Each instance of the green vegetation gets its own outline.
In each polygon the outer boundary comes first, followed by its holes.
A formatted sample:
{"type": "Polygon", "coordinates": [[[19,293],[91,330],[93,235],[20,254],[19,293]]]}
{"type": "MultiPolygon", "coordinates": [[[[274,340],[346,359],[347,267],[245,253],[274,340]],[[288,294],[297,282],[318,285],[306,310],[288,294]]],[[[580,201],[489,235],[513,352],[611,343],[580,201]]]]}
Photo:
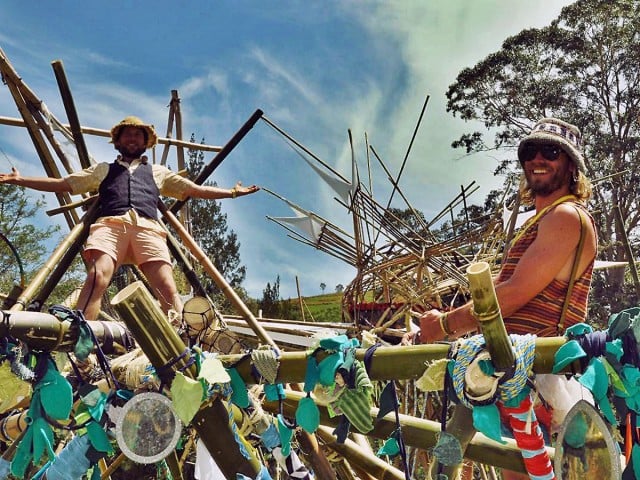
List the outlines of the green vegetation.
{"type": "MultiPolygon", "coordinates": [[[[342,322],[342,302],[343,294],[335,292],[311,297],[303,297],[303,304],[305,308],[305,320],[309,321],[324,322],[342,322]]],[[[292,299],[293,302],[298,303],[298,299],[292,299]]]]}

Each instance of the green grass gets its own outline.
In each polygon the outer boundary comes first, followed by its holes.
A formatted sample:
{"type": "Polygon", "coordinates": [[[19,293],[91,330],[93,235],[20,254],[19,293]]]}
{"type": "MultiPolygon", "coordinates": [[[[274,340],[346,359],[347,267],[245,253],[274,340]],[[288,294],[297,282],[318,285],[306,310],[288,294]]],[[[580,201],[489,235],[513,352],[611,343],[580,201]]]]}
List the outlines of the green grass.
{"type": "MultiPolygon", "coordinates": [[[[342,306],[342,293],[330,293],[328,294],[306,297],[303,296],[303,302],[305,309],[305,320],[319,322],[342,322],[341,310],[342,306]]],[[[296,314],[296,319],[302,319],[300,312],[299,304],[297,298],[290,299],[292,308],[292,312],[296,314]]]]}

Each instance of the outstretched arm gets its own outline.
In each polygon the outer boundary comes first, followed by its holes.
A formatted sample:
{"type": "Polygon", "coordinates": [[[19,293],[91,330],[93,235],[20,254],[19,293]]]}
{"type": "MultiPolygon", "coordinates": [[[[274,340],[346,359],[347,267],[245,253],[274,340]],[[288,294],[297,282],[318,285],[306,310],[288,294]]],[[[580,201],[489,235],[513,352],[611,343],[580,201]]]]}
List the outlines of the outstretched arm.
{"type": "Polygon", "coordinates": [[[14,166],[11,173],[5,174],[0,172],[0,184],[12,184],[41,191],[61,193],[64,192],[72,192],[71,187],[64,178],[38,177],[23,177],[14,166]]]}
{"type": "Polygon", "coordinates": [[[208,199],[236,198],[236,197],[248,195],[256,192],[259,190],[259,186],[253,185],[246,187],[242,186],[241,182],[238,182],[232,189],[228,189],[205,185],[199,185],[194,183],[185,190],[186,196],[190,197],[208,199]]]}

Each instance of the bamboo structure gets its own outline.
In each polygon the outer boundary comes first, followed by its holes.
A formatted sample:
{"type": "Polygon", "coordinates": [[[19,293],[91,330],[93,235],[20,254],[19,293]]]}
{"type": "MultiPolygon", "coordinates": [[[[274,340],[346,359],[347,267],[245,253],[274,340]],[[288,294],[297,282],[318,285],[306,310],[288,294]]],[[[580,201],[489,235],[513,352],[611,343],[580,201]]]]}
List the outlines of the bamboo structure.
{"type": "MultiPolygon", "coordinates": [[[[465,453],[465,457],[471,460],[519,472],[525,472],[520,452],[514,441],[505,439],[507,444],[501,445],[479,434],[475,434],[465,453]]],[[[436,445],[438,435],[440,431],[440,422],[433,421],[400,414],[400,422],[405,445],[427,450],[436,445]]],[[[368,437],[387,439],[397,427],[392,414],[388,415],[376,421],[374,429],[367,433],[368,437]]],[[[283,407],[286,416],[294,416],[299,402],[305,395],[299,392],[287,391],[283,407]]],[[[338,424],[338,417],[331,417],[324,406],[319,405],[321,425],[335,428],[338,424]]],[[[266,411],[277,412],[279,408],[277,402],[264,402],[263,407],[266,411]]],[[[372,418],[377,418],[378,408],[372,408],[370,414],[372,418]]],[[[554,448],[548,447],[547,450],[553,459],[554,448]]]]}
{"type": "MultiPolygon", "coordinates": [[[[189,351],[175,331],[167,321],[158,304],[140,282],[135,282],[118,293],[112,300],[112,304],[130,329],[157,371],[164,371],[168,369],[172,372],[181,371],[188,377],[195,378],[196,374],[195,365],[190,363],[190,357],[184,354],[189,351]]],[[[239,433],[237,438],[243,443],[245,449],[251,455],[246,459],[240,451],[230,428],[224,428],[228,423],[229,416],[226,407],[217,395],[202,407],[193,421],[193,426],[200,436],[207,449],[227,478],[231,478],[238,473],[242,473],[253,478],[260,470],[260,464],[253,449],[239,433]]],[[[167,372],[166,377],[169,384],[173,377],[167,372]]]]}
{"type": "MultiPolygon", "coordinates": [[[[302,207],[271,190],[264,190],[283,201],[296,213],[295,217],[266,216],[285,229],[291,238],[328,254],[356,268],[356,277],[345,289],[343,299],[343,317],[348,322],[382,335],[389,329],[399,325],[404,326],[412,311],[428,310],[435,307],[445,308],[470,298],[469,286],[463,268],[479,260],[495,266],[503,245],[502,219],[497,215],[479,222],[466,216],[464,228],[458,233],[452,224],[453,235],[445,240],[438,240],[431,230],[434,225],[462,205],[466,210],[467,198],[479,188],[474,182],[461,188],[461,192],[430,220],[423,219],[412,206],[398,185],[400,172],[396,180],[372,146],[368,148],[376,158],[393,187],[391,199],[396,192],[406,204],[416,224],[410,224],[403,218],[399,218],[389,204],[383,205],[375,200],[371,191],[354,176],[350,182],[267,118],[262,119],[280,135],[314,168],[309,157],[328,173],[319,173],[322,178],[331,177],[327,182],[335,189],[339,196],[336,200],[353,215],[353,234],[348,233],[321,216],[302,207]]],[[[353,141],[349,132],[350,146],[353,141]]]]}
{"type": "MultiPolygon", "coordinates": [[[[177,233],[177,238],[168,232],[169,249],[197,295],[207,296],[184,250],[191,254],[234,306],[239,316],[219,316],[226,329],[234,329],[253,346],[265,345],[276,351],[278,364],[276,383],[288,384],[282,404],[265,400],[259,407],[272,414],[295,419],[297,407],[306,394],[300,391],[307,374],[308,346],[328,329],[350,337],[363,337],[364,329],[376,334],[386,342],[397,343],[415,311],[452,307],[471,298],[494,365],[503,370],[513,366],[514,354],[502,322],[491,279],[504,245],[512,233],[516,213],[506,229],[498,214],[479,219],[469,218],[468,199],[479,188],[474,182],[461,186],[460,193],[430,220],[415,210],[400,188],[400,179],[416,133],[412,138],[399,172],[394,176],[367,139],[367,160],[374,156],[393,188],[386,206],[374,199],[370,164],[368,186],[360,182],[350,130],[349,134],[352,162],[351,181],[344,177],[273,123],[258,109],[222,148],[183,141],[179,92],[172,90],[166,134],[158,143],[163,147],[160,163],[166,165],[171,146],[175,146],[179,170],[184,169],[184,148],[217,153],[193,181],[202,184],[260,119],[286,138],[289,143],[315,169],[308,159],[320,164],[338,194],[338,201],[352,216],[353,233],[265,188],[295,211],[295,218],[267,217],[287,230],[292,238],[355,267],[358,273],[344,291],[343,322],[301,322],[273,319],[256,319],[192,237],[184,222],[188,217],[187,200],[174,202],[169,208],[159,201],[158,207],[168,227],[177,233]],[[396,194],[407,206],[408,217],[390,206],[396,194]],[[298,342],[275,341],[274,336],[294,333],[298,342]],[[435,230],[449,217],[451,224],[447,229],[435,230]],[[457,222],[453,210],[463,207],[463,214],[457,222]],[[283,344],[292,351],[281,351],[283,344]]],[[[423,394],[424,405],[417,406],[416,380],[424,374],[426,364],[447,358],[451,345],[379,346],[368,359],[367,373],[372,382],[397,380],[404,390],[396,419],[390,414],[376,421],[378,409],[374,407],[369,413],[376,426],[365,436],[358,434],[338,444],[332,432],[338,420],[320,403],[320,425],[316,436],[299,429],[296,436],[304,456],[318,480],[402,480],[406,474],[375,456],[368,439],[387,439],[400,425],[405,446],[424,452],[435,447],[442,425],[430,419],[438,409],[423,394]]],[[[47,352],[71,352],[78,339],[78,329],[68,321],[38,312],[78,253],[100,206],[91,195],[75,202],[66,194],[56,195],[60,206],[47,213],[64,215],[71,232],[36,275],[3,313],[0,336],[19,340],[31,349],[47,352]],[[77,209],[89,205],[89,211],[82,217],[77,209]]],[[[191,352],[159,307],[141,273],[133,268],[136,280],[120,291],[111,302],[118,320],[88,323],[99,342],[115,332],[114,350],[103,353],[117,355],[130,348],[132,335],[141,348],[122,357],[119,368],[129,374],[136,354],[136,366],[151,364],[159,378],[160,388],[169,387],[177,371],[194,380],[198,373],[191,352]]],[[[69,123],[62,124],[24,83],[0,49],[0,70],[22,118],[0,117],[0,124],[26,128],[48,176],[59,178],[73,170],[56,137],[61,135],[75,145],[82,168],[91,163],[82,134],[110,137],[110,131],[81,126],[60,60],[52,63],[69,123]]],[[[189,446],[198,435],[227,479],[241,473],[253,479],[266,462],[260,444],[240,430],[249,414],[215,394],[203,402],[190,425],[189,446]]],[[[501,446],[476,432],[467,409],[457,409],[446,430],[458,438],[467,459],[524,473],[523,461],[513,441],[501,446]]],[[[2,459],[10,460],[27,423],[25,410],[0,418],[0,440],[10,445],[2,459]]],[[[565,337],[537,338],[533,373],[551,373],[555,354],[566,342],[565,337]]],[[[234,367],[247,385],[256,384],[255,367],[246,351],[239,354],[217,356],[227,368],[234,367]]],[[[191,447],[186,448],[180,460],[175,452],[166,459],[175,480],[184,478],[181,466],[191,447]]],[[[121,453],[102,472],[102,479],[116,472],[124,457],[121,453]]],[[[355,349],[355,360],[364,361],[367,349],[355,349]]],[[[196,348],[215,351],[215,345],[202,342],[196,348]]],[[[296,279],[300,308],[304,317],[300,287],[296,279]]],[[[316,350],[316,361],[330,354],[316,350]]],[[[444,471],[453,475],[458,466],[444,471]]]]}
{"type": "Polygon", "coordinates": [[[256,334],[264,343],[269,345],[278,350],[280,350],[244,303],[238,296],[229,284],[220,273],[180,222],[163,204],[159,203],[160,209],[164,217],[176,231],[191,252],[213,279],[218,287],[232,303],[256,334]]]}

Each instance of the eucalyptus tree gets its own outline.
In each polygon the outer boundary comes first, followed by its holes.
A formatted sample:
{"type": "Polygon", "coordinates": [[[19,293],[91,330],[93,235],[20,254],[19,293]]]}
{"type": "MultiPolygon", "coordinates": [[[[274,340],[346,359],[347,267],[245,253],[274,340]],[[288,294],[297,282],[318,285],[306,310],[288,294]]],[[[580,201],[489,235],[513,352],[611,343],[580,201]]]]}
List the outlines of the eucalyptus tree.
{"type": "MultiPolygon", "coordinates": [[[[637,168],[640,152],[640,0],[579,0],[563,9],[558,17],[548,27],[525,30],[505,40],[501,49],[461,72],[447,91],[448,111],[465,120],[483,124],[483,129],[466,133],[452,143],[452,147],[465,148],[468,153],[507,149],[512,153],[498,162],[495,172],[512,178],[519,175],[515,151],[518,140],[542,117],[556,116],[579,126],[583,133],[587,172],[595,185],[592,207],[600,236],[600,259],[617,260],[626,258],[622,240],[629,237],[636,255],[640,204],[640,173],[637,168]],[[616,222],[616,205],[623,223],[616,222]]],[[[638,302],[637,293],[625,296],[624,270],[616,269],[604,272],[600,278],[599,295],[605,296],[614,312],[638,302]]]]}

